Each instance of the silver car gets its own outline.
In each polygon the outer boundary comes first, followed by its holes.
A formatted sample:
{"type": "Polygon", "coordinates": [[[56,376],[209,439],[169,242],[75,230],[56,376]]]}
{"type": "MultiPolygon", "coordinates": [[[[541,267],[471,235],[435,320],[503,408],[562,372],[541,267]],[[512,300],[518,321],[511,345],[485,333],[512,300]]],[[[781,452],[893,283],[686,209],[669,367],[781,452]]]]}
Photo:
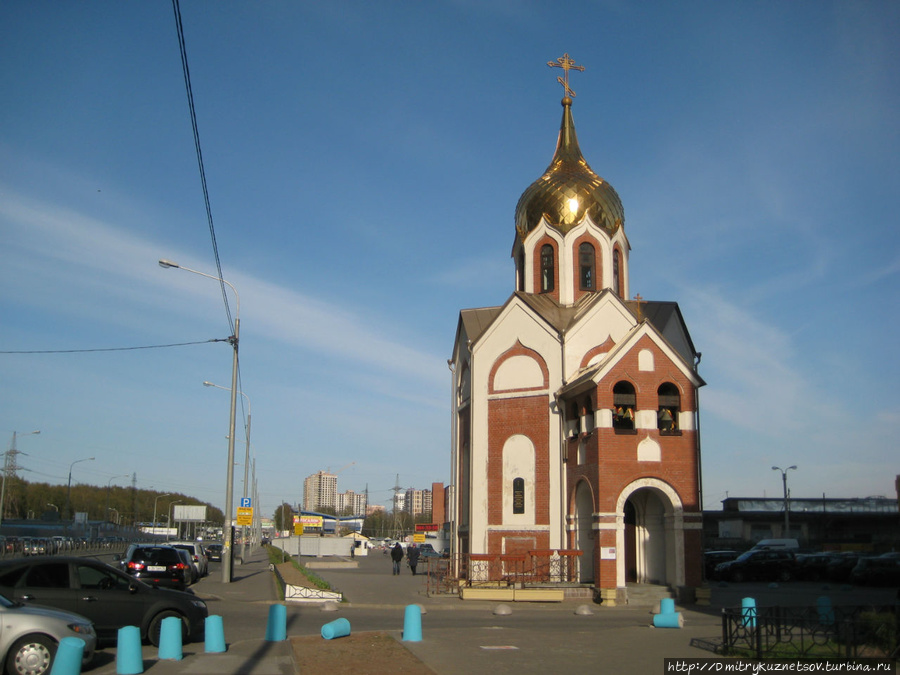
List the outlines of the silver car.
{"type": "Polygon", "coordinates": [[[59,643],[65,637],[79,637],[85,644],[81,667],[87,666],[93,658],[97,640],[94,628],[89,620],[77,614],[40,606],[15,603],[0,594],[0,663],[5,664],[5,672],[11,675],[43,675],[50,672],[59,643]]]}

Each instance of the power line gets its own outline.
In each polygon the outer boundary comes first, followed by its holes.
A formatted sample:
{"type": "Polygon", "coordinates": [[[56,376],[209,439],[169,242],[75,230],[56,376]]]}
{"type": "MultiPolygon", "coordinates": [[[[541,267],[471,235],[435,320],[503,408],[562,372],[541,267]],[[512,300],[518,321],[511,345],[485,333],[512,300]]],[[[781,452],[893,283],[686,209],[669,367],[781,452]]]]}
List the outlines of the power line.
{"type": "Polygon", "coordinates": [[[211,339],[202,341],[143,346],[107,348],[76,349],[60,350],[21,350],[17,351],[5,350],[0,350],[0,354],[51,354],[74,353],[86,353],[156,349],[205,344],[219,342],[228,342],[230,339],[211,339]]]}
{"type": "Polygon", "coordinates": [[[173,6],[188,103],[191,122],[205,206],[215,261],[227,317],[232,335],[235,331],[227,296],[221,264],[218,252],[213,219],[203,160],[196,114],[191,85],[179,0],[173,0],[173,6]]]}

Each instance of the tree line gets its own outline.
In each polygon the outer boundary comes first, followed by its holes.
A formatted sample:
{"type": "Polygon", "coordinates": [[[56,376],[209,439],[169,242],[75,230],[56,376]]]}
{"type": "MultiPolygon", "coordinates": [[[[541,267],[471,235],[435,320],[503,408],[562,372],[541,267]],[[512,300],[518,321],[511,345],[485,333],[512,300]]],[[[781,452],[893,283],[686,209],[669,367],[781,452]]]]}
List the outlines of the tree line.
{"type": "Polygon", "coordinates": [[[6,479],[3,513],[3,520],[71,520],[74,513],[86,513],[89,521],[109,521],[124,526],[133,526],[137,523],[152,522],[155,508],[157,522],[164,526],[173,514],[173,505],[203,505],[207,507],[207,521],[214,524],[224,523],[224,515],[222,510],[196,498],[179,493],[167,493],[128,486],[95,486],[84,484],[73,484],[70,491],[67,485],[52,485],[48,483],[30,482],[11,474],[6,479]]]}

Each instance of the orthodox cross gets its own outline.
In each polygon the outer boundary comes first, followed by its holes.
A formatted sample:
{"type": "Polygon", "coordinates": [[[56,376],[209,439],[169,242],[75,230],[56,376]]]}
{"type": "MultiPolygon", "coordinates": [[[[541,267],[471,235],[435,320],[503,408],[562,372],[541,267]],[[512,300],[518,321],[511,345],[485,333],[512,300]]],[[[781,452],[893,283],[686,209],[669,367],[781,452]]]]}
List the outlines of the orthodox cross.
{"type": "Polygon", "coordinates": [[[568,82],[569,74],[569,70],[576,70],[582,72],[586,69],[584,66],[575,65],[575,61],[569,57],[568,53],[565,53],[563,57],[557,59],[556,62],[550,61],[547,65],[551,67],[558,67],[564,69],[564,77],[557,77],[557,80],[564,88],[566,96],[575,97],[575,93],[570,87],[568,82]]]}
{"type": "Polygon", "coordinates": [[[637,318],[639,322],[642,320],[641,315],[641,304],[646,302],[639,293],[634,296],[635,302],[637,306],[637,318]]]}

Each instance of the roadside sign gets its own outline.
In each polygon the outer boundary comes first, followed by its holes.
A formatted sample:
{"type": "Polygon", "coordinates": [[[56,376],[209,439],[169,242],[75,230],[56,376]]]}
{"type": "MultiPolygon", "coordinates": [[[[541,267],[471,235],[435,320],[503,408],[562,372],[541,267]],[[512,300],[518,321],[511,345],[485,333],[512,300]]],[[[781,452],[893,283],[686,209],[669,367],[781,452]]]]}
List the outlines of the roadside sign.
{"type": "Polygon", "coordinates": [[[425,543],[426,538],[424,533],[417,533],[413,535],[413,539],[414,543],[418,544],[425,543]]]}
{"type": "Polygon", "coordinates": [[[252,498],[248,497],[242,497],[240,500],[240,507],[243,508],[251,508],[252,506],[252,498]]]}
{"type": "Polygon", "coordinates": [[[245,507],[238,507],[237,512],[236,525],[241,526],[251,526],[253,522],[253,509],[245,507]]]}

